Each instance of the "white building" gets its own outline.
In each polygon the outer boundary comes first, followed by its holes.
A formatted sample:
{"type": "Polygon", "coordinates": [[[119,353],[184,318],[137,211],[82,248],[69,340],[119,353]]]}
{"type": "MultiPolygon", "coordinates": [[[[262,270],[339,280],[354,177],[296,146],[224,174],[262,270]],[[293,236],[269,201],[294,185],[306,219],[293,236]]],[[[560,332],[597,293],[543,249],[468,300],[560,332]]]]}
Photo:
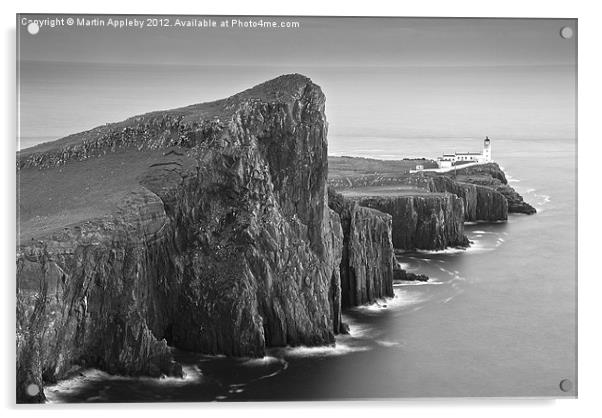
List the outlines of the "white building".
{"type": "Polygon", "coordinates": [[[483,150],[482,152],[457,152],[450,154],[443,154],[443,156],[437,158],[437,161],[439,168],[450,168],[459,163],[484,163],[491,162],[491,141],[487,136],[484,141],[483,150]]]}

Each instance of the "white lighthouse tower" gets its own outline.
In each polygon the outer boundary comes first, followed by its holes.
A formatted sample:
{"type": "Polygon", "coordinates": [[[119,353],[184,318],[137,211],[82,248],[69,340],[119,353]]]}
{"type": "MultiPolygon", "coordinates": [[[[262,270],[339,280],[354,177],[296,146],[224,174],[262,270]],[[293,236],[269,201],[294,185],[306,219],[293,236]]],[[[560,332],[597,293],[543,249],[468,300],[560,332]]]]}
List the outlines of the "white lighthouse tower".
{"type": "Polygon", "coordinates": [[[492,161],[491,156],[491,141],[487,136],[484,141],[483,152],[483,158],[484,162],[490,162],[492,161]]]}

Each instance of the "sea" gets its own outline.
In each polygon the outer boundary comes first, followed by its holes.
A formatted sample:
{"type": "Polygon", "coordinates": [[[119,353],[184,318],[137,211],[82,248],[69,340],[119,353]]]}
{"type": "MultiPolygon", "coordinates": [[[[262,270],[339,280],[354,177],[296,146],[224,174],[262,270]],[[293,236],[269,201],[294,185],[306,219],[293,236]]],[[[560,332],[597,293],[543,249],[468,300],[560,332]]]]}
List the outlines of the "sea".
{"type": "Polygon", "coordinates": [[[171,108],[227,96],[283,72],[301,72],[310,76],[326,92],[329,123],[329,154],[388,159],[415,157],[434,158],[444,152],[481,150],[483,137],[491,137],[493,158],[504,170],[511,185],[539,211],[534,215],[510,215],[507,222],[466,224],[470,248],[430,252],[397,253],[398,261],[409,271],[429,275],[430,281],[395,283],[395,297],[346,311],[343,318],[350,326],[350,334],[338,336],[334,346],[273,348],[261,359],[210,356],[174,350],[175,357],[184,365],[185,378],[138,378],[110,375],[94,368],[44,389],[50,403],[73,402],[263,401],[454,397],[575,397],[577,390],[576,152],[574,67],[379,68],[283,68],[145,67],[129,65],[23,62],[20,68],[20,120],[18,149],[147,111],[171,108]],[[566,392],[559,388],[562,380],[571,382],[566,392]]]}

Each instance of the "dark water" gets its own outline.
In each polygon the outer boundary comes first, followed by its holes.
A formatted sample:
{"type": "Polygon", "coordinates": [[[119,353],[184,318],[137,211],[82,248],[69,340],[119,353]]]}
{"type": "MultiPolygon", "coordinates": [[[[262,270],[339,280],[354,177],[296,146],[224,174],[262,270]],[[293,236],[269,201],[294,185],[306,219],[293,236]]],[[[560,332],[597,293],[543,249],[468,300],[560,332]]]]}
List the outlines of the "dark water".
{"type": "MultiPolygon", "coordinates": [[[[398,260],[411,270],[431,276],[429,283],[402,283],[395,286],[395,298],[347,312],[346,320],[351,326],[351,335],[338,337],[336,347],[276,349],[260,360],[218,358],[177,352],[177,357],[186,365],[187,379],[133,379],[89,371],[83,376],[46,389],[47,396],[53,402],[133,401],[294,400],[392,397],[503,396],[575,396],[575,388],[567,393],[559,391],[559,382],[566,377],[576,383],[576,270],[575,143],[571,140],[511,140],[501,138],[493,141],[493,155],[511,177],[511,184],[540,211],[534,216],[514,215],[505,223],[468,225],[467,232],[473,244],[469,250],[432,253],[398,254],[398,260]]],[[[350,154],[403,157],[406,153],[433,156],[449,148],[449,140],[403,140],[403,151],[386,138],[349,138],[337,138],[345,143],[350,154]],[[369,148],[370,153],[357,151],[360,147],[369,148]]],[[[457,139],[453,145],[466,149],[478,149],[479,141],[457,139]]]]}

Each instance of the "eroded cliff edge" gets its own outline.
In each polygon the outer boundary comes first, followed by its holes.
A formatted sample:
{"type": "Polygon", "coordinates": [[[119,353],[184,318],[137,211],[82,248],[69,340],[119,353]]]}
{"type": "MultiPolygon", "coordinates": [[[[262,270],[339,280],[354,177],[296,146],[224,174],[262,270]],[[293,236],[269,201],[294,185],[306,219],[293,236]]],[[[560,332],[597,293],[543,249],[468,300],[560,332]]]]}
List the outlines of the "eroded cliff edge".
{"type": "Polygon", "coordinates": [[[451,193],[417,193],[410,195],[362,197],[357,200],[360,205],[371,208],[390,214],[392,218],[392,239],[394,248],[402,250],[414,250],[418,249],[431,250],[442,250],[448,247],[464,247],[470,244],[464,233],[464,208],[462,199],[451,193]]]}
{"type": "Polygon", "coordinates": [[[375,302],[378,298],[393,297],[393,283],[394,271],[397,264],[395,257],[392,236],[392,219],[391,215],[366,207],[362,207],[355,201],[346,199],[329,187],[328,191],[329,205],[340,217],[344,239],[343,240],[342,258],[340,266],[341,288],[341,306],[345,308],[375,302]]]}
{"type": "Polygon", "coordinates": [[[119,176],[107,199],[116,201],[94,202],[80,210],[58,205],[57,214],[39,214],[32,208],[38,195],[20,196],[21,232],[17,255],[17,402],[44,401],[43,391],[32,396],[27,387],[62,378],[79,366],[95,366],[117,374],[181,375],[181,368],[172,360],[168,344],[188,350],[242,356],[263,356],[266,346],[331,344],[340,328],[341,284],[340,280],[343,234],[339,216],[327,206],[326,179],[328,169],[324,94],[306,77],[288,74],[222,101],[163,112],[156,112],[95,129],[20,153],[17,164],[21,179],[32,181],[64,175],[82,165],[90,177],[96,161],[105,167],[122,158],[110,174],[119,176]],[[130,177],[136,163],[146,158],[132,182],[130,177]],[[72,223],[64,222],[64,212],[72,223]]]}
{"type": "Polygon", "coordinates": [[[509,213],[532,214],[536,212],[508,183],[505,174],[498,164],[492,163],[466,167],[459,166],[454,170],[443,173],[423,171],[413,172],[416,163],[435,165],[431,160],[391,160],[387,161],[356,157],[330,157],[329,186],[360,205],[376,209],[392,215],[393,243],[397,250],[440,250],[450,247],[465,247],[470,244],[464,233],[464,222],[492,222],[507,221],[509,213]]]}

